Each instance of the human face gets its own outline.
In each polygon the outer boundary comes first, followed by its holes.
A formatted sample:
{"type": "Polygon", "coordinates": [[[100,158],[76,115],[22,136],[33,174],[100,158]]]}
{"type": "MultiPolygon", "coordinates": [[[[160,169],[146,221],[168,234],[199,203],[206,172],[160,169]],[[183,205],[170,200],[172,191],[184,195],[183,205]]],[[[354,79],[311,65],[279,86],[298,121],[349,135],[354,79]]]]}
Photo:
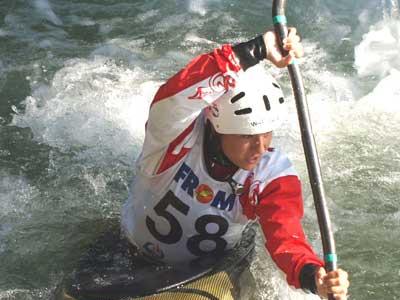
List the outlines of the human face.
{"type": "Polygon", "coordinates": [[[262,156],[267,150],[271,144],[272,136],[272,132],[267,132],[267,133],[251,135],[221,134],[221,143],[222,149],[225,155],[237,166],[242,169],[248,170],[252,170],[259,162],[262,156]]]}

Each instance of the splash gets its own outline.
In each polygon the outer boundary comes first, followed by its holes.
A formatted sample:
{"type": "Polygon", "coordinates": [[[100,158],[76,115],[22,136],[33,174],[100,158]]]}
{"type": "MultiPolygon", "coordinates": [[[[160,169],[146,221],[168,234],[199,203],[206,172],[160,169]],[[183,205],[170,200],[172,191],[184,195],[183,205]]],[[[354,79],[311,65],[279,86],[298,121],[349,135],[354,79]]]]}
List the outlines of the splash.
{"type": "Polygon", "coordinates": [[[379,82],[372,92],[367,95],[360,100],[357,105],[359,111],[364,111],[374,112],[375,116],[379,113],[384,113],[395,114],[400,112],[400,104],[399,100],[400,96],[400,87],[398,83],[400,82],[400,70],[393,68],[388,75],[379,82]]]}
{"type": "Polygon", "coordinates": [[[381,4],[384,9],[383,10],[383,15],[384,19],[391,19],[398,18],[399,16],[399,5],[397,0],[381,0],[382,2],[381,4]]]}
{"type": "Polygon", "coordinates": [[[2,172],[0,175],[0,220],[4,220],[11,217],[18,217],[29,218],[30,216],[27,212],[30,205],[31,205],[30,201],[37,193],[36,189],[30,185],[24,177],[20,176],[13,176],[2,172]]]}
{"type": "Polygon", "coordinates": [[[301,290],[293,288],[287,284],[284,273],[277,269],[276,265],[266,251],[263,244],[265,240],[261,231],[261,228],[258,228],[256,242],[256,254],[250,267],[252,273],[256,280],[257,288],[254,299],[265,300],[312,300],[321,299],[317,296],[312,294],[307,294],[301,290]]]}
{"type": "Polygon", "coordinates": [[[364,127],[370,129],[372,134],[372,132],[379,133],[375,130],[380,130],[379,135],[388,137],[392,134],[390,128],[397,132],[398,123],[400,116],[400,105],[398,100],[400,95],[400,88],[398,84],[400,80],[400,21],[392,19],[388,20],[384,20],[372,26],[359,45],[355,47],[355,60],[354,65],[358,72],[359,81],[363,81],[366,76],[373,77],[375,84],[371,92],[361,98],[350,112],[357,115],[357,117],[361,122],[365,122],[364,126],[358,126],[358,130],[362,131],[364,127]],[[384,124],[385,128],[381,128],[384,124]]]}
{"type": "Polygon", "coordinates": [[[114,157],[125,157],[128,161],[132,160],[133,146],[141,144],[144,134],[144,126],[150,101],[158,84],[148,79],[148,75],[140,68],[128,69],[118,65],[111,59],[101,56],[94,56],[94,59],[74,59],[66,62],[64,67],[56,73],[50,85],[41,85],[35,86],[33,94],[25,99],[25,112],[14,116],[12,124],[21,127],[30,127],[34,135],[35,140],[60,149],[64,151],[79,149],[86,151],[92,150],[92,157],[98,157],[98,159],[107,159],[107,152],[114,157]]]}
{"type": "Polygon", "coordinates": [[[204,0],[191,0],[193,1],[188,1],[187,5],[190,12],[196,13],[202,16],[205,16],[207,12],[206,3],[206,1],[204,0]]]}
{"type": "Polygon", "coordinates": [[[355,47],[355,60],[354,65],[357,70],[359,76],[376,76],[382,78],[389,74],[392,69],[400,70],[400,21],[396,20],[391,20],[387,21],[383,21],[371,27],[370,31],[364,35],[361,43],[355,47]]]}

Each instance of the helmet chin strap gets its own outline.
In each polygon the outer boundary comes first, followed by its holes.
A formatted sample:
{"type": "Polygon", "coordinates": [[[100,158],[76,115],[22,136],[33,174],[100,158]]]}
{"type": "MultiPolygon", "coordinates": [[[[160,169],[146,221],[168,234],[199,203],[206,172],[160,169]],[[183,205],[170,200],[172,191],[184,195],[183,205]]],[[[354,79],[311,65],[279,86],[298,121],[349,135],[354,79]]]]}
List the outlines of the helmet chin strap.
{"type": "Polygon", "coordinates": [[[207,170],[210,176],[219,181],[224,181],[228,183],[232,189],[232,192],[236,195],[241,195],[243,192],[243,185],[237,182],[231,177],[235,174],[239,167],[234,164],[224,153],[221,146],[220,136],[214,129],[210,121],[207,120],[206,128],[205,132],[204,147],[205,161],[207,170]]]}

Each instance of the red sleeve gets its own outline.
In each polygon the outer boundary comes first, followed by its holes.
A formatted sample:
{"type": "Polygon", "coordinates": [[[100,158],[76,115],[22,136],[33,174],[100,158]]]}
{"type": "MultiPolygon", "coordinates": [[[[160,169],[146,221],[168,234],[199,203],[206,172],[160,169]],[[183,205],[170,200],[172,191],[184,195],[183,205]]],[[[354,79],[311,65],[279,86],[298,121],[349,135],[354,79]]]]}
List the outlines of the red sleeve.
{"type": "Polygon", "coordinates": [[[141,156],[140,167],[145,173],[154,175],[161,173],[175,164],[190,151],[197,134],[196,127],[196,122],[204,109],[226,92],[232,87],[241,70],[239,63],[230,45],[224,45],[220,48],[216,49],[212,52],[198,56],[179,72],[164,83],[157,92],[151,104],[148,120],[146,124],[146,132],[141,156]]]}
{"type": "Polygon", "coordinates": [[[279,268],[285,272],[288,283],[300,289],[300,282],[299,280],[300,272],[304,265],[309,263],[321,266],[324,265],[323,261],[317,256],[307,241],[302,228],[301,220],[303,216],[303,205],[300,182],[297,176],[284,176],[276,179],[267,185],[260,196],[260,201],[255,213],[259,216],[259,220],[266,238],[266,246],[272,258],[279,268]]]}
{"type": "Polygon", "coordinates": [[[218,73],[224,73],[230,70],[237,72],[241,69],[239,62],[235,56],[231,45],[227,44],[221,47],[216,49],[212,52],[200,55],[191,61],[181,70],[160,87],[153,100],[151,106],[159,101],[166,99],[192,86],[196,86],[197,83],[218,73]]]}

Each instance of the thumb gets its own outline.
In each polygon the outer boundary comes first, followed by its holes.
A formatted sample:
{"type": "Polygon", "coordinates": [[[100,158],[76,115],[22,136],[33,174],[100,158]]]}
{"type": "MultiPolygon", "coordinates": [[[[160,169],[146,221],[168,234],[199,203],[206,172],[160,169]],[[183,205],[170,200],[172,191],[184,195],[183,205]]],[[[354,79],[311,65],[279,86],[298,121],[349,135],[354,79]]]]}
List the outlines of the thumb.
{"type": "Polygon", "coordinates": [[[315,275],[316,283],[319,285],[323,285],[325,276],[326,276],[326,271],[323,267],[319,267],[321,268],[318,268],[316,273],[315,275]]]}
{"type": "Polygon", "coordinates": [[[273,62],[277,67],[282,68],[286,67],[292,62],[295,57],[295,55],[293,51],[291,51],[285,56],[280,58],[280,60],[276,59],[273,62]]]}
{"type": "Polygon", "coordinates": [[[316,272],[315,275],[315,281],[318,295],[322,298],[326,298],[327,296],[327,287],[325,283],[324,282],[327,275],[327,274],[324,268],[323,267],[319,267],[316,272]]]}
{"type": "Polygon", "coordinates": [[[291,63],[292,63],[295,58],[295,53],[294,51],[290,51],[283,59],[283,64],[284,62],[285,66],[287,66],[291,63]]]}

